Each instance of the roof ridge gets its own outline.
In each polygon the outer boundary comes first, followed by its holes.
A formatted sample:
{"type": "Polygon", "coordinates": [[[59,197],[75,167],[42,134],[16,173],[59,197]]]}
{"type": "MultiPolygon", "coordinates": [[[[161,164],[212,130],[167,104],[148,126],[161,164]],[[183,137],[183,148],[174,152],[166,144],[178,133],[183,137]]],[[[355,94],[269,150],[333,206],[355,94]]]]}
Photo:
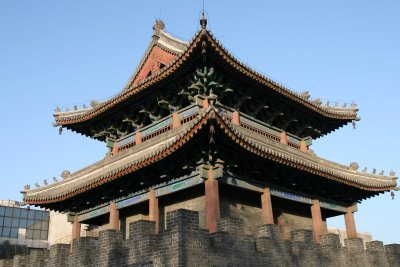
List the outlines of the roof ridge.
{"type": "MultiPolygon", "coordinates": [[[[278,89],[283,90],[284,94],[282,95],[290,96],[290,95],[295,97],[295,99],[291,98],[300,103],[306,104],[309,106],[322,111],[325,111],[325,115],[329,117],[329,113],[333,113],[339,115],[346,115],[350,116],[355,115],[354,119],[359,120],[360,118],[356,116],[355,112],[359,110],[353,105],[348,108],[344,107],[340,108],[336,107],[329,108],[331,107],[322,106],[322,102],[317,98],[313,100],[309,100],[309,98],[302,95],[302,93],[297,92],[278,82],[267,76],[267,75],[260,72],[251,67],[249,64],[243,62],[232,54],[218,39],[216,39],[211,31],[206,28],[204,31],[210,40],[216,44],[220,50],[233,60],[238,65],[246,70],[251,74],[257,76],[267,82],[278,87],[278,89]]],[[[270,88],[276,91],[278,91],[274,88],[270,88]]]]}

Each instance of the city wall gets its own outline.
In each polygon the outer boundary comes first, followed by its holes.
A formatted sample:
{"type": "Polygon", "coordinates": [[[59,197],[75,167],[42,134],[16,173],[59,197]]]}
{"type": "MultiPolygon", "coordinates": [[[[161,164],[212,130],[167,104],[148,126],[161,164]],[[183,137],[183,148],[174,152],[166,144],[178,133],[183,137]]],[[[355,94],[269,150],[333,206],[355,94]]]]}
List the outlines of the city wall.
{"type": "Polygon", "coordinates": [[[93,266],[115,266],[138,267],[169,266],[227,266],[231,267],[260,266],[320,266],[383,267],[400,266],[400,244],[383,245],[380,241],[367,242],[365,249],[362,239],[358,238],[346,239],[344,248],[340,243],[338,235],[332,234],[322,235],[320,244],[314,243],[312,230],[296,230],[291,232],[291,237],[288,241],[281,239],[278,225],[262,225],[257,228],[254,235],[245,234],[243,220],[235,218],[226,218],[219,220],[217,232],[210,234],[207,230],[199,228],[199,217],[197,212],[180,209],[167,213],[167,228],[155,234],[155,222],[142,220],[131,223],[129,227],[129,239],[123,240],[121,232],[114,230],[105,230],[100,233],[98,238],[88,237],[81,237],[73,241],[72,246],[64,244],[58,244],[51,246],[49,250],[36,250],[27,255],[17,255],[11,260],[0,260],[0,266],[80,267],[93,266]]]}

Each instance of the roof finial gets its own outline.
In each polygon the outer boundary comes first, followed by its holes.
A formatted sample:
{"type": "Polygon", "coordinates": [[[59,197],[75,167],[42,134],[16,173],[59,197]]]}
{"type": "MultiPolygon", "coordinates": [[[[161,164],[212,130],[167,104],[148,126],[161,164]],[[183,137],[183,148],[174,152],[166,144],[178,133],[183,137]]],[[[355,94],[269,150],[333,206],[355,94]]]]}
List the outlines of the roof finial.
{"type": "Polygon", "coordinates": [[[200,20],[200,24],[202,29],[206,29],[207,22],[207,18],[206,20],[204,13],[204,9],[203,8],[202,15],[200,20]]]}
{"type": "Polygon", "coordinates": [[[156,20],[156,21],[153,27],[154,35],[159,35],[160,31],[165,29],[165,25],[163,21],[161,20],[156,20]]]}

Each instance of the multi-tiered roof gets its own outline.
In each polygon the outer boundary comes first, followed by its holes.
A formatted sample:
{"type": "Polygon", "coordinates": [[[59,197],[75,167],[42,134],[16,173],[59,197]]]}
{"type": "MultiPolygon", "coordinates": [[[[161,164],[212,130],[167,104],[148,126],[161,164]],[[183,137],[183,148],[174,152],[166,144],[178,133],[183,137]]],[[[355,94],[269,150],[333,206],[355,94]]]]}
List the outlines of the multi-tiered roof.
{"type": "Polygon", "coordinates": [[[102,141],[106,141],[112,152],[104,159],[72,174],[65,175],[65,179],[46,186],[25,191],[24,202],[61,211],[81,211],[113,199],[121,199],[151,187],[157,187],[180,177],[189,177],[197,173],[201,182],[202,175],[201,164],[221,165],[221,180],[225,178],[227,183],[233,179],[241,180],[244,176],[252,178],[245,181],[253,185],[268,184],[272,187],[322,199],[345,206],[349,206],[361,200],[395,188],[397,178],[392,171],[389,176],[359,172],[357,164],[345,166],[320,158],[308,149],[312,139],[318,138],[354,120],[358,120],[357,113],[358,109],[354,104],[343,107],[323,105],[319,99],[312,100],[308,93],[296,93],[245,65],[230,54],[206,28],[206,20],[202,19],[202,28],[190,42],[181,41],[165,32],[163,22],[156,21],[153,38],[140,64],[123,90],[117,95],[102,103],[95,103],[89,108],[64,112],[57,109],[54,124],[102,141]]]}

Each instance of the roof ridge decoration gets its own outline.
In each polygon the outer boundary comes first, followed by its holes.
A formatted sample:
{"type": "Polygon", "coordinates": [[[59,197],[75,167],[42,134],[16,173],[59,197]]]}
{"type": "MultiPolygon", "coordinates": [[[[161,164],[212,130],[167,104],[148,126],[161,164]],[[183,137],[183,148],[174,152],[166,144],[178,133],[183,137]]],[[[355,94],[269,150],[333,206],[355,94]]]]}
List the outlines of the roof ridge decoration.
{"type": "MultiPolygon", "coordinates": [[[[211,120],[215,120],[214,126],[218,125],[229,138],[247,151],[256,155],[288,166],[295,167],[300,170],[324,177],[331,180],[358,188],[362,190],[380,192],[396,188],[396,181],[397,177],[383,177],[376,174],[368,174],[357,172],[348,167],[330,162],[311,154],[297,151],[298,150],[278,143],[262,143],[254,141],[243,133],[233,124],[223,119],[217,106],[211,105],[208,109],[199,113],[198,117],[186,127],[182,127],[182,132],[156,150],[150,153],[124,163],[122,165],[115,162],[111,163],[109,171],[92,177],[88,174],[71,180],[72,174],[66,179],[53,184],[31,190],[25,191],[24,200],[30,204],[36,204],[51,203],[64,200],[121,177],[150,165],[151,164],[167,157],[179,149],[192,138],[211,120]],[[49,190],[55,190],[55,186],[63,191],[50,194],[49,190]],[[76,185],[69,188],[64,185],[73,184],[76,185]],[[87,177],[91,178],[84,181],[81,180],[87,177]]],[[[213,99],[214,95],[211,90],[209,99],[213,99]]],[[[134,154],[130,154],[126,157],[118,160],[121,161],[134,154]]]]}

